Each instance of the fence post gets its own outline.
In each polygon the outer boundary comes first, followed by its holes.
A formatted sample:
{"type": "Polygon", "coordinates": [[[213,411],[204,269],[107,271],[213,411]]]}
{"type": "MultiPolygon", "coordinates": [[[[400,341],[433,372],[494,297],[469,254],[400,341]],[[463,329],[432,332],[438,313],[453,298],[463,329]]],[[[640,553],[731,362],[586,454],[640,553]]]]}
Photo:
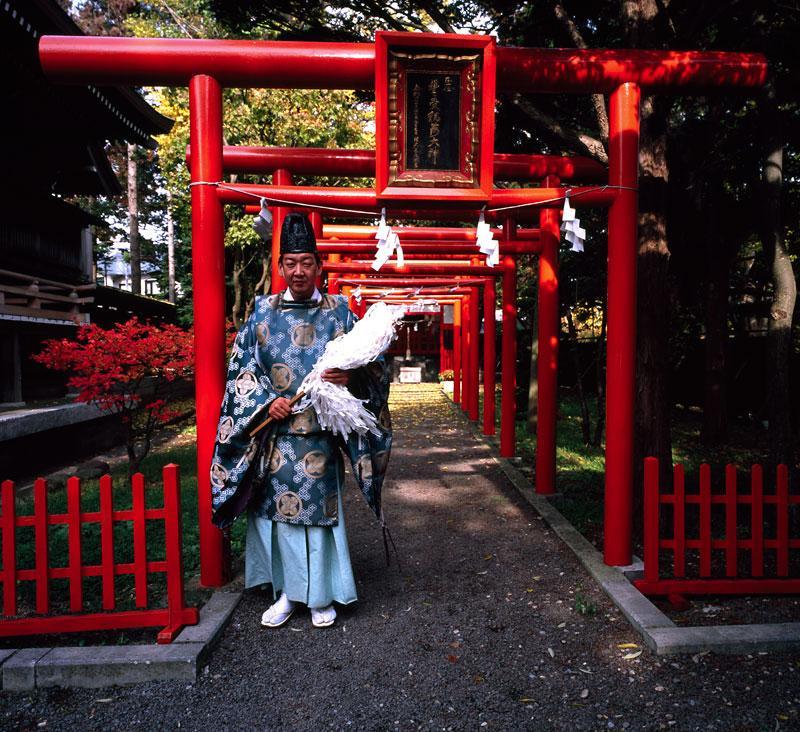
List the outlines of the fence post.
{"type": "Polygon", "coordinates": [[[13,481],[7,480],[2,483],[1,493],[2,517],[0,524],[2,528],[3,586],[3,612],[5,616],[15,616],[17,612],[16,579],[16,528],[15,489],[13,481]]]}
{"type": "Polygon", "coordinates": [[[645,524],[644,529],[645,579],[649,582],[657,582],[659,578],[659,524],[660,502],[659,490],[658,459],[654,457],[646,457],[644,469],[645,489],[645,524]]]}
{"type": "Polygon", "coordinates": [[[132,477],[132,502],[133,524],[135,601],[137,608],[146,608],[148,604],[147,571],[147,561],[144,477],[142,473],[135,473],[132,477]]]}
{"type": "Polygon", "coordinates": [[[68,545],[69,549],[69,575],[70,597],[70,611],[79,613],[83,607],[82,564],[81,533],[81,520],[80,479],[73,475],[67,482],[68,545]]]}
{"type": "Polygon", "coordinates": [[[36,613],[45,614],[49,612],[49,586],[48,515],[47,486],[46,481],[42,478],[37,478],[34,484],[34,515],[35,549],[36,599],[36,613]]]}
{"type": "Polygon", "coordinates": [[[685,479],[684,470],[682,464],[675,464],[673,472],[673,495],[674,499],[673,510],[673,536],[674,540],[673,563],[673,570],[675,577],[681,578],[685,577],[685,479]]]}
{"type": "Polygon", "coordinates": [[[735,465],[729,464],[725,468],[726,512],[726,576],[732,578],[737,576],[738,572],[737,552],[738,548],[737,529],[737,477],[735,465]]]}
{"type": "Polygon", "coordinates": [[[763,577],[763,470],[761,465],[752,465],[751,480],[751,538],[752,542],[751,559],[751,573],[754,578],[763,577]]]}
{"type": "Polygon", "coordinates": [[[789,572],[789,529],[788,472],[786,464],[779,464],[777,468],[776,507],[777,573],[779,577],[787,577],[789,572]]]}
{"type": "Polygon", "coordinates": [[[185,623],[184,611],[185,607],[182,555],[182,527],[179,466],[171,463],[163,467],[164,524],[165,533],[167,576],[167,601],[169,617],[168,625],[158,635],[158,643],[169,643],[185,623]]]}
{"type": "Polygon", "coordinates": [[[103,610],[113,610],[115,606],[114,530],[113,513],[113,501],[112,480],[110,475],[106,474],[100,478],[101,554],[103,610]]]}
{"type": "Polygon", "coordinates": [[[699,467],[700,485],[699,537],[700,541],[699,556],[699,567],[700,577],[711,577],[711,549],[712,545],[711,534],[711,485],[710,466],[704,463],[699,467]]]}

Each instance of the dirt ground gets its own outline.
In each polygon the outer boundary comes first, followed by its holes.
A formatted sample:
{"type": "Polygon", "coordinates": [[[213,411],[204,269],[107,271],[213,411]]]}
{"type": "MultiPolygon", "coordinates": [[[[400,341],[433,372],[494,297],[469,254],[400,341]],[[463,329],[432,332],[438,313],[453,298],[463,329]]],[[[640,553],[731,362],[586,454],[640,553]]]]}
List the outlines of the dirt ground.
{"type": "Polygon", "coordinates": [[[396,438],[384,497],[385,511],[399,551],[402,568],[386,566],[379,526],[354,489],[347,491],[345,507],[353,566],[358,578],[359,602],[341,610],[337,623],[330,629],[312,629],[307,612],[296,614],[285,628],[262,631],[258,620],[272,597],[263,591],[248,591],[198,683],[158,683],[101,690],[45,690],[30,694],[0,694],[0,726],[4,729],[157,729],[226,730],[279,729],[459,730],[463,729],[594,730],[602,729],[755,731],[800,729],[800,657],[780,653],[735,657],[706,655],[659,658],[642,647],[637,636],[560,541],[515,492],[491,458],[489,448],[471,436],[435,385],[392,387],[396,438]]]}

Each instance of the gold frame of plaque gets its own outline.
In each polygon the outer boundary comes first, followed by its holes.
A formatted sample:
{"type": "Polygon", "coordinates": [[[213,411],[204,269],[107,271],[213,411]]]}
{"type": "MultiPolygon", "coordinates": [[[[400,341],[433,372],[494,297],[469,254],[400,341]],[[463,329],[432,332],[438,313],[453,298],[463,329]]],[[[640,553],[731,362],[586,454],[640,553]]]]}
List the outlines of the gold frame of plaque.
{"type": "Polygon", "coordinates": [[[495,73],[495,40],[490,36],[380,32],[376,36],[376,192],[379,199],[474,203],[489,201],[493,184],[495,73]]]}

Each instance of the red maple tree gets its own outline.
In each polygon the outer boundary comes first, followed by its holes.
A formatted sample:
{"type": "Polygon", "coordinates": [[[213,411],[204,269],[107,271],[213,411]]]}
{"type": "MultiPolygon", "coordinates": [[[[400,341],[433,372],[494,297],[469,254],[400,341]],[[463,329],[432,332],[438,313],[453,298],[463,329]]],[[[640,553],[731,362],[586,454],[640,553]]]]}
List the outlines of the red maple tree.
{"type": "Polygon", "coordinates": [[[161,423],[167,422],[178,414],[173,405],[177,395],[176,381],[193,373],[193,346],[192,333],[173,325],[154,325],[133,318],[106,330],[94,324],[79,326],[75,339],[52,339],[44,341],[42,350],[31,358],[48,368],[71,373],[67,383],[78,390],[77,401],[90,403],[109,413],[119,414],[126,429],[126,443],[131,474],[137,471],[142,460],[148,454],[155,429],[161,423]]]}

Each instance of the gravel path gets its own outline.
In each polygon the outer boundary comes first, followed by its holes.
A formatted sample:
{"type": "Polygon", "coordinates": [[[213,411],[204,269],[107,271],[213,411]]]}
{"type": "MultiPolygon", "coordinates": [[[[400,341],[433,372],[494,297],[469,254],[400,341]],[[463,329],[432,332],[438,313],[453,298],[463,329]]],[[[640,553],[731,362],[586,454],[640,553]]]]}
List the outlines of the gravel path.
{"type": "Polygon", "coordinates": [[[569,552],[518,496],[491,459],[489,449],[465,431],[435,385],[393,387],[396,440],[384,505],[402,559],[402,571],[385,565],[379,529],[354,489],[347,493],[346,510],[353,563],[359,582],[360,602],[341,611],[337,625],[327,630],[312,629],[308,613],[295,614],[287,627],[272,631],[261,630],[257,621],[270,600],[264,592],[248,592],[198,683],[162,683],[107,690],[50,690],[28,695],[0,694],[0,726],[6,729],[260,729],[363,729],[698,730],[743,731],[800,729],[800,670],[797,655],[657,657],[639,645],[639,639],[569,552]]]}

